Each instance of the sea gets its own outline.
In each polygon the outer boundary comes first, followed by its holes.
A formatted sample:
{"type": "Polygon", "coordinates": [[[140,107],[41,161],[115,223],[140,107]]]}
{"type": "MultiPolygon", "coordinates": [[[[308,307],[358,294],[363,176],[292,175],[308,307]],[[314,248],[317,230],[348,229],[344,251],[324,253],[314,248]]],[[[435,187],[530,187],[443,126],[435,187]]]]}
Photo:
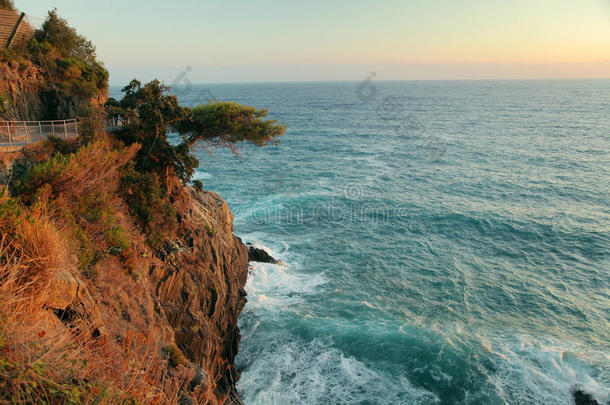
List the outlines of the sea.
{"type": "Polygon", "coordinates": [[[610,80],[434,81],[382,81],[373,72],[354,82],[223,84],[173,86],[183,105],[195,105],[213,100],[232,101],[267,109],[270,116],[288,127],[279,145],[260,147],[243,143],[236,151],[202,146],[195,151],[201,163],[194,177],[226,200],[235,215],[235,234],[280,258],[281,264],[251,263],[247,285],[248,301],[239,321],[242,337],[236,364],[243,372],[237,386],[247,404],[573,404],[572,390],[581,389],[605,405],[610,399],[610,80]]]}

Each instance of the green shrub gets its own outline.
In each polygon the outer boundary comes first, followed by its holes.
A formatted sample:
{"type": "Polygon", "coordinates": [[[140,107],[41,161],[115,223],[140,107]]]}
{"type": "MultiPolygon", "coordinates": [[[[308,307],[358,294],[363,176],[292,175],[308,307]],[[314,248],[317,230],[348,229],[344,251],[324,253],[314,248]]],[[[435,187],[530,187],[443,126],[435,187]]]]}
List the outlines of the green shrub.
{"type": "Polygon", "coordinates": [[[203,190],[203,185],[201,181],[199,180],[195,180],[193,181],[192,181],[194,189],[198,192],[202,192],[203,190]]]}
{"type": "Polygon", "coordinates": [[[217,230],[208,224],[207,223],[203,223],[203,226],[207,233],[208,233],[213,236],[216,236],[217,234],[217,230]]]}
{"type": "Polygon", "coordinates": [[[163,197],[163,193],[159,179],[157,174],[149,172],[142,173],[135,170],[134,165],[132,164],[125,168],[120,181],[120,192],[123,198],[126,202],[132,214],[134,214],[142,230],[146,235],[148,244],[154,249],[158,251],[162,248],[163,242],[172,231],[176,228],[177,224],[176,215],[172,207],[163,197]]]}
{"type": "Polygon", "coordinates": [[[105,137],[105,116],[103,112],[96,108],[90,106],[88,107],[84,107],[80,115],[78,125],[78,132],[82,143],[87,144],[93,141],[97,141],[105,137]]]}
{"type": "Polygon", "coordinates": [[[184,365],[186,362],[186,360],[183,354],[178,347],[174,344],[171,344],[167,346],[167,350],[169,357],[169,363],[171,367],[176,367],[180,365],[184,365]]]}
{"type": "Polygon", "coordinates": [[[107,248],[107,252],[115,256],[121,254],[131,246],[123,228],[119,225],[113,208],[108,201],[108,197],[102,194],[93,193],[85,195],[74,204],[72,210],[72,215],[79,220],[76,221],[79,226],[85,226],[88,224],[96,225],[100,230],[100,234],[107,248]]]}
{"type": "Polygon", "coordinates": [[[78,149],[79,143],[72,141],[68,141],[59,137],[51,135],[42,142],[48,144],[52,151],[60,153],[63,155],[74,154],[78,149]]]}
{"type": "Polygon", "coordinates": [[[19,67],[14,65],[16,62],[19,66],[26,63],[27,57],[27,52],[25,48],[22,43],[18,43],[10,48],[3,47],[5,46],[0,47],[0,60],[10,64],[12,68],[19,67]]]}
{"type": "Polygon", "coordinates": [[[74,240],[79,244],[76,251],[78,262],[78,267],[82,270],[92,279],[96,274],[91,273],[91,267],[96,262],[99,257],[96,255],[96,251],[94,246],[91,242],[85,231],[73,221],[70,232],[74,240]]]}

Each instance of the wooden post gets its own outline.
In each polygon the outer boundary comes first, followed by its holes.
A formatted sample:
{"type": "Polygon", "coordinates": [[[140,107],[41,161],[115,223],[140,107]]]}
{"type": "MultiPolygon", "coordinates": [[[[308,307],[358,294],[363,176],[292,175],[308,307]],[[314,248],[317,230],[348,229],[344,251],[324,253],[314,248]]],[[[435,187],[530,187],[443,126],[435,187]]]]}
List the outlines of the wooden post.
{"type": "Polygon", "coordinates": [[[68,140],[68,136],[67,129],[66,120],[64,120],[63,123],[64,127],[64,131],[65,139],[68,140]]]}
{"type": "Polygon", "coordinates": [[[10,124],[7,120],[7,129],[9,142],[9,146],[13,145],[12,144],[12,142],[10,130],[10,124]]]}
{"type": "Polygon", "coordinates": [[[54,122],[52,121],[51,120],[52,128],[52,133],[54,137],[55,135],[54,122]]]}
{"type": "Polygon", "coordinates": [[[41,122],[42,121],[38,121],[39,131],[39,140],[43,139],[42,131],[41,122]]]}

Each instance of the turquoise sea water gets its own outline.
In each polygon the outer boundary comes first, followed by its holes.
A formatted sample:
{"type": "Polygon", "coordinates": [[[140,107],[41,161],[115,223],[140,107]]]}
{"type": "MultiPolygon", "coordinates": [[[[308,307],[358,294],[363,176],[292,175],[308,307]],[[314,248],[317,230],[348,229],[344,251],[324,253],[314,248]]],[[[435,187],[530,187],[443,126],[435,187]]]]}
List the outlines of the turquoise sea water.
{"type": "Polygon", "coordinates": [[[578,386],[604,402],[610,400],[610,81],[375,82],[209,85],[182,88],[181,100],[190,104],[211,97],[264,107],[289,127],[280,146],[260,148],[244,145],[239,158],[222,149],[211,156],[200,150],[201,166],[195,177],[226,200],[235,214],[235,233],[248,242],[265,246],[286,265],[254,264],[247,286],[248,302],[240,319],[242,335],[238,364],[244,371],[238,386],[246,404],[571,404],[570,390],[578,386]]]}

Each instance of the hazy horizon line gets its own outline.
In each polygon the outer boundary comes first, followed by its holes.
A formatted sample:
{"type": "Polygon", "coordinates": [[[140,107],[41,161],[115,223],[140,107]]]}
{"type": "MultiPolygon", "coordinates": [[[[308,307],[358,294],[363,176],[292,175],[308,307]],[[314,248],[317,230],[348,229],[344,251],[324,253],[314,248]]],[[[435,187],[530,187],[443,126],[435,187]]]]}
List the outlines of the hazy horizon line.
{"type": "MultiPolygon", "coordinates": [[[[606,77],[572,77],[558,78],[554,77],[542,78],[533,77],[529,78],[481,78],[435,79],[375,79],[375,83],[410,82],[492,82],[545,81],[599,81],[610,80],[610,76],[606,77]]],[[[193,82],[190,84],[194,86],[207,85],[221,85],[244,84],[284,84],[315,83],[359,83],[363,80],[349,79],[347,80],[280,80],[270,81],[266,80],[254,81],[229,81],[207,82],[193,82]]],[[[109,87],[123,87],[130,82],[126,82],[123,84],[109,83],[109,87]]],[[[171,87],[173,84],[161,79],[156,79],[171,87]]],[[[141,80],[136,77],[132,78],[139,80],[143,83],[150,81],[141,80]]],[[[181,82],[177,84],[183,85],[181,82]]]]}

